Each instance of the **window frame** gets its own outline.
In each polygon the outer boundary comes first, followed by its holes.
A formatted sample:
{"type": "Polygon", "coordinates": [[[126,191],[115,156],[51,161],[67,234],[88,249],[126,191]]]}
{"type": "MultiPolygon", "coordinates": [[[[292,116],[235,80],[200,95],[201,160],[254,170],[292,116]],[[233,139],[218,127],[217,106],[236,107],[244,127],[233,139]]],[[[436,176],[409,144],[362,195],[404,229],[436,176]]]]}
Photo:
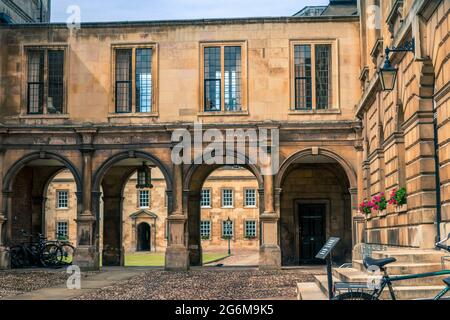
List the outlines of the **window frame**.
{"type": "Polygon", "coordinates": [[[151,207],[151,190],[147,189],[143,189],[145,190],[137,190],[137,202],[138,200],[137,207],[140,209],[150,209],[151,207]],[[148,194],[148,206],[141,206],[141,193],[143,192],[147,192],[148,194]]]}
{"type": "Polygon", "coordinates": [[[159,86],[158,75],[159,47],[157,43],[153,42],[147,43],[134,43],[112,44],[111,47],[111,95],[109,110],[109,118],[132,117],[159,117],[159,99],[158,90],[159,86]],[[151,49],[152,51],[151,71],[152,79],[152,85],[151,90],[152,94],[151,101],[151,112],[137,112],[137,105],[136,101],[137,97],[136,93],[136,51],[139,49],[151,49]],[[116,87],[116,50],[132,50],[131,57],[131,103],[129,112],[116,112],[116,94],[117,96],[116,87]]]}
{"type": "Polygon", "coordinates": [[[248,64],[247,41],[243,40],[238,40],[234,41],[220,41],[200,42],[200,66],[199,70],[200,74],[199,103],[199,109],[198,116],[205,116],[230,115],[248,115],[248,64]],[[221,102],[220,111],[205,111],[205,85],[204,62],[205,64],[204,55],[204,50],[209,47],[220,47],[221,63],[221,102]],[[225,47],[241,47],[241,110],[231,110],[225,111],[225,47]]]}
{"type": "Polygon", "coordinates": [[[22,49],[22,61],[23,69],[22,88],[23,88],[21,96],[21,117],[38,118],[44,117],[55,118],[67,118],[69,114],[68,105],[68,90],[69,60],[70,53],[68,44],[25,44],[22,49]],[[49,77],[49,70],[48,51],[63,51],[64,56],[63,61],[63,70],[62,87],[63,91],[62,98],[62,113],[48,113],[49,77]],[[29,75],[29,58],[28,51],[43,51],[44,53],[43,79],[42,98],[42,112],[36,113],[29,113],[29,81],[28,83],[29,75]]]}
{"type": "Polygon", "coordinates": [[[300,39],[290,39],[290,107],[290,114],[315,113],[340,113],[340,108],[339,65],[339,43],[337,39],[320,39],[316,40],[300,39]],[[295,46],[299,45],[309,45],[311,48],[311,67],[312,109],[296,109],[296,97],[295,74],[295,46]],[[331,106],[326,109],[321,109],[317,108],[317,90],[316,67],[316,45],[331,45],[331,93],[331,106]]]}
{"type": "Polygon", "coordinates": [[[258,221],[255,219],[248,219],[244,220],[244,238],[247,240],[254,240],[258,238],[258,221]],[[247,232],[247,224],[249,223],[254,223],[255,227],[255,231],[254,238],[249,238],[247,232]]]}
{"type": "Polygon", "coordinates": [[[234,209],[235,207],[235,190],[232,188],[221,188],[221,208],[226,209],[234,209]],[[228,190],[232,191],[231,192],[232,201],[232,205],[230,206],[226,206],[224,203],[225,198],[224,196],[224,192],[228,190]]]}
{"type": "Polygon", "coordinates": [[[70,208],[70,194],[69,190],[65,189],[59,189],[57,190],[56,191],[56,209],[59,210],[69,210],[70,208]],[[60,193],[62,193],[62,192],[66,193],[67,197],[67,199],[66,197],[67,207],[60,207],[60,193]]]}
{"type": "Polygon", "coordinates": [[[68,239],[70,238],[70,234],[69,232],[70,228],[70,224],[68,220],[57,220],[56,222],[55,231],[55,235],[57,240],[59,237],[58,233],[59,235],[58,228],[60,223],[62,223],[66,224],[66,229],[67,233],[66,238],[68,239]]]}
{"type": "Polygon", "coordinates": [[[248,188],[244,188],[243,193],[243,204],[244,208],[248,208],[250,209],[259,207],[258,206],[258,193],[256,188],[246,187],[248,188]],[[255,204],[253,205],[247,205],[247,191],[254,191],[255,197],[255,204]]]}
{"type": "Polygon", "coordinates": [[[204,219],[206,220],[201,220],[200,223],[200,236],[202,240],[206,240],[207,241],[212,239],[212,221],[208,219],[204,219]],[[203,239],[201,227],[202,227],[202,223],[208,223],[209,225],[209,234],[207,239],[203,239]]]}
{"type": "Polygon", "coordinates": [[[222,228],[221,232],[222,234],[222,238],[223,240],[226,236],[230,236],[231,239],[234,239],[235,235],[235,223],[234,219],[231,219],[231,235],[225,235],[225,227],[227,223],[227,220],[222,220],[222,228]]]}
{"type": "Polygon", "coordinates": [[[211,209],[212,207],[212,189],[210,188],[202,188],[201,192],[200,207],[203,209],[211,209]],[[202,205],[203,190],[204,191],[208,191],[209,193],[209,206],[206,206],[202,205]]]}

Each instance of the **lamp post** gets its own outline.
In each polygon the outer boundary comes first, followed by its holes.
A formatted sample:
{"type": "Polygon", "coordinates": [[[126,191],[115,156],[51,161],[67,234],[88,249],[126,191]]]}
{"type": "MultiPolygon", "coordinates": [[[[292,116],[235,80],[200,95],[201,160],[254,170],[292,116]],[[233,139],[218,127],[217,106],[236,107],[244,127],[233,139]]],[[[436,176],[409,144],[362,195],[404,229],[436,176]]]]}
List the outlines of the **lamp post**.
{"type": "Polygon", "coordinates": [[[231,242],[232,232],[231,234],[232,226],[232,221],[229,217],[226,221],[227,230],[228,246],[228,255],[231,255],[231,242]]]}
{"type": "Polygon", "coordinates": [[[393,67],[389,57],[391,52],[415,52],[415,42],[413,38],[411,41],[407,42],[402,46],[400,47],[386,48],[385,52],[386,57],[384,65],[378,72],[381,81],[382,91],[393,91],[396,81],[398,72],[398,68],[393,67]]]}

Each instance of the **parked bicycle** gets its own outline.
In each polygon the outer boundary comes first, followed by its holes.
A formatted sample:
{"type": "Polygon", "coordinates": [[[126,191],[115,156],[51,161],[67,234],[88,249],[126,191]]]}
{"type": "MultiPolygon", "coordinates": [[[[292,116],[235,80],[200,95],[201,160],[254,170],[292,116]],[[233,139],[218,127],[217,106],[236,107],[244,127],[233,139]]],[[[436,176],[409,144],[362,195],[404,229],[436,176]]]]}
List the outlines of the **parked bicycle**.
{"type": "Polygon", "coordinates": [[[11,247],[10,250],[11,264],[12,268],[42,267],[53,268],[57,268],[69,265],[71,265],[73,260],[74,247],[67,241],[58,240],[54,241],[49,241],[41,234],[37,234],[38,240],[33,242],[34,237],[22,230],[22,236],[30,240],[28,241],[16,246],[11,247]]]}
{"type": "MultiPolygon", "coordinates": [[[[367,270],[370,267],[376,267],[383,273],[379,285],[374,286],[372,290],[368,284],[354,283],[336,283],[333,291],[347,291],[334,297],[334,300],[379,300],[384,290],[388,288],[392,300],[396,300],[396,296],[393,287],[393,283],[401,281],[441,276],[446,275],[450,275],[450,270],[445,270],[412,275],[393,276],[389,276],[386,269],[386,266],[397,261],[395,258],[377,259],[366,257],[364,260],[364,265],[367,270]]],[[[450,277],[443,280],[445,288],[434,297],[433,300],[441,300],[450,290],[450,277]]],[[[445,243],[450,240],[450,233],[446,238],[436,244],[436,248],[450,252],[450,246],[446,245],[445,243]]]]}

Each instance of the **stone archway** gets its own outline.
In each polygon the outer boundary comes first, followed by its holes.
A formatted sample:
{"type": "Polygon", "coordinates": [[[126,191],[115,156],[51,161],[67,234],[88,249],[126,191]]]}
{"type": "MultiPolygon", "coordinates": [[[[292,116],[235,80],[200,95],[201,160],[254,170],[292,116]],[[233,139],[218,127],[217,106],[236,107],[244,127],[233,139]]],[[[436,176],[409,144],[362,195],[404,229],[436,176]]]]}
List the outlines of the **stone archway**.
{"type": "Polygon", "coordinates": [[[98,223],[95,233],[97,234],[97,248],[102,247],[102,260],[104,266],[123,266],[125,263],[124,230],[124,190],[127,182],[140,166],[144,163],[151,166],[154,166],[160,170],[164,178],[167,198],[167,211],[170,212],[172,207],[172,178],[170,172],[163,162],[151,154],[140,151],[134,151],[117,154],[105,161],[97,170],[94,175],[93,184],[93,208],[96,219],[99,220],[101,212],[100,203],[100,196],[103,200],[103,223],[101,231],[98,223]],[[102,244],[98,243],[102,232],[102,244]]]}
{"type": "Polygon", "coordinates": [[[352,204],[355,196],[349,192],[356,185],[356,175],[353,169],[343,158],[331,151],[319,149],[317,153],[310,149],[306,149],[293,155],[284,162],[276,179],[277,194],[276,199],[276,206],[280,219],[280,242],[283,265],[297,265],[319,262],[313,259],[328,237],[336,236],[342,239],[335,251],[335,260],[345,262],[351,261],[352,243],[352,204]]]}
{"type": "MultiPolygon", "coordinates": [[[[194,164],[188,168],[184,177],[183,192],[183,201],[188,221],[188,237],[187,241],[188,245],[190,265],[193,266],[202,266],[202,253],[200,233],[200,220],[201,216],[200,197],[202,187],[207,178],[216,170],[226,165],[212,164],[213,165],[204,164],[194,164]]],[[[264,179],[258,167],[250,162],[246,156],[236,152],[233,152],[234,156],[234,162],[245,163],[237,165],[246,169],[253,174],[258,183],[259,202],[260,206],[260,212],[264,212],[264,197],[263,193],[264,183],[264,179]]],[[[194,163],[199,163],[199,161],[194,161],[194,163]]]]}
{"type": "Polygon", "coordinates": [[[2,236],[3,242],[9,245],[17,244],[23,241],[22,230],[29,234],[45,233],[45,195],[50,182],[56,174],[63,170],[69,170],[73,176],[76,186],[76,198],[77,214],[79,214],[81,209],[81,193],[82,183],[79,172],[75,165],[68,159],[58,154],[46,152],[36,152],[27,155],[14,163],[9,169],[5,175],[3,182],[3,211],[7,216],[6,228],[2,229],[2,236]]]}

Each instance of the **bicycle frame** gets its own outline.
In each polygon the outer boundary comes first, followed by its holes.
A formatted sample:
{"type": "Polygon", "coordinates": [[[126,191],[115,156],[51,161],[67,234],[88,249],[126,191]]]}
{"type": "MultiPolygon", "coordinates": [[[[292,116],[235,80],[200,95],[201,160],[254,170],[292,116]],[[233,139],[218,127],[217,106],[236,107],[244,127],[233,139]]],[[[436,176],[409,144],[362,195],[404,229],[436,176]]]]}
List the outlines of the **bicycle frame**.
{"type": "MultiPolygon", "coordinates": [[[[404,281],[407,280],[424,278],[440,276],[445,275],[450,275],[450,270],[443,270],[441,271],[433,272],[417,274],[412,275],[396,276],[389,276],[386,271],[382,279],[381,284],[379,289],[375,289],[373,295],[374,300],[378,300],[381,295],[386,287],[388,287],[392,300],[397,300],[395,294],[392,284],[394,282],[404,281]]],[[[446,286],[433,300],[438,300],[442,298],[446,293],[450,292],[450,287],[446,286]]]]}

